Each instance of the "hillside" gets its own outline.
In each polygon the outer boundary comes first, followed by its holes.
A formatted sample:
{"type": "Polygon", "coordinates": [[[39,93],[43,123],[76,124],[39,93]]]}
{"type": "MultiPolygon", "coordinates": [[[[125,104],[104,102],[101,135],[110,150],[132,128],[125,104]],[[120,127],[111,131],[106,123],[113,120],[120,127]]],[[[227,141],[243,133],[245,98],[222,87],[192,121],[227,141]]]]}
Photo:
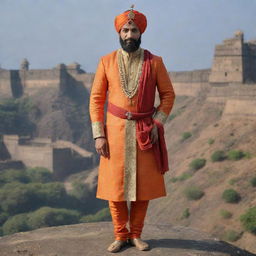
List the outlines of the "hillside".
{"type": "Polygon", "coordinates": [[[228,119],[222,116],[224,105],[207,101],[207,97],[202,95],[196,98],[188,97],[177,97],[170,121],[166,125],[165,129],[169,154],[170,170],[165,176],[168,194],[167,197],[151,201],[150,209],[147,218],[148,223],[167,223],[186,226],[196,228],[227,240],[227,232],[236,234],[239,239],[234,244],[242,248],[245,248],[256,253],[255,240],[256,236],[244,230],[239,219],[240,215],[244,213],[248,208],[256,206],[256,187],[251,186],[250,179],[256,176],[256,143],[255,138],[256,126],[255,119],[249,117],[228,119]],[[219,162],[211,162],[211,156],[216,150],[221,150],[226,153],[231,150],[240,150],[250,153],[250,157],[244,157],[243,159],[235,161],[226,159],[219,162]],[[184,189],[195,185],[205,193],[200,200],[188,200],[184,194],[184,189]],[[226,203],[222,198],[223,191],[230,188],[234,189],[241,195],[241,200],[237,203],[226,203]],[[205,167],[193,172],[189,166],[190,162],[197,158],[202,158],[206,160],[205,167]],[[220,213],[222,209],[228,211],[233,215],[228,218],[223,218],[220,213]],[[189,132],[192,136],[182,140],[182,133],[189,132]]]}

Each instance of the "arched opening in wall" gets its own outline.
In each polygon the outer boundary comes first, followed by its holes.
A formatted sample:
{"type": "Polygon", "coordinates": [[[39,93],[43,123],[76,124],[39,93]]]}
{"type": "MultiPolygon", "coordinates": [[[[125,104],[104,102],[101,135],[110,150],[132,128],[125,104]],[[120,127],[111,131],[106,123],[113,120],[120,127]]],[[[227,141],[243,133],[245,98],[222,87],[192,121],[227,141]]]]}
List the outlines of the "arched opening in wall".
{"type": "Polygon", "coordinates": [[[225,77],[227,77],[227,72],[225,72],[225,77]]]}

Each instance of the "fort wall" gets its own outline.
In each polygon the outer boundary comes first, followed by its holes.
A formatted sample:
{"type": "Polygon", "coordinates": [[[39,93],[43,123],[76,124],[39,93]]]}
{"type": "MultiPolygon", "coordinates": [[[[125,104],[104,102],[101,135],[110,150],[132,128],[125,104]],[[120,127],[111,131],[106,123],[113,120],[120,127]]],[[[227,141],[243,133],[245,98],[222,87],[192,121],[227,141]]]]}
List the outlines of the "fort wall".
{"type": "MultiPolygon", "coordinates": [[[[93,164],[93,154],[77,146],[70,142],[64,141],[59,141],[53,142],[47,138],[37,138],[33,140],[26,138],[20,138],[16,135],[3,135],[2,141],[11,159],[17,161],[21,161],[27,167],[44,167],[52,171],[56,179],[61,179],[69,174],[87,169],[92,168],[93,164]]],[[[4,149],[0,148],[0,152],[4,149]]]]}
{"type": "Polygon", "coordinates": [[[10,71],[8,70],[0,69],[0,99],[11,98],[13,97],[11,86],[10,71]]]}
{"type": "Polygon", "coordinates": [[[208,89],[209,85],[208,81],[210,72],[210,69],[205,69],[203,70],[186,71],[180,72],[171,72],[169,73],[175,92],[176,95],[180,95],[193,96],[193,97],[197,96],[201,92],[208,89]]]}

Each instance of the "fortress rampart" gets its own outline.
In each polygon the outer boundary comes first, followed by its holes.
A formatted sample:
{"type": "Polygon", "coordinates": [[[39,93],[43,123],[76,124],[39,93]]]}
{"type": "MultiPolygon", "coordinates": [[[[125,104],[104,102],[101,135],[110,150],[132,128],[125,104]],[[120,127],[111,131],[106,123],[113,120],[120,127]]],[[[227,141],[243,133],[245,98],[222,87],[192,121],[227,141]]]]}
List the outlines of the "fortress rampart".
{"type": "MultiPolygon", "coordinates": [[[[245,42],[243,32],[237,30],[233,38],[226,39],[220,44],[216,45],[211,69],[206,69],[190,71],[172,72],[169,73],[175,90],[176,95],[197,96],[201,94],[207,95],[209,101],[225,104],[228,98],[233,98],[247,100],[255,100],[256,72],[256,40],[245,42]]],[[[95,74],[87,73],[81,69],[79,63],[73,63],[68,65],[60,64],[52,69],[44,70],[29,70],[29,63],[25,58],[20,66],[20,70],[8,70],[0,69],[0,98],[19,97],[23,95],[30,96],[40,92],[41,88],[49,88],[59,91],[67,89],[71,89],[76,86],[81,86],[89,90],[95,74]]]]}
{"type": "Polygon", "coordinates": [[[9,158],[15,161],[22,161],[23,164],[28,167],[44,167],[52,171],[56,178],[61,179],[69,174],[87,169],[92,168],[93,162],[93,154],[77,146],[70,142],[64,141],[59,141],[53,142],[49,139],[45,138],[37,138],[32,140],[29,138],[21,138],[16,135],[2,135],[2,145],[0,149],[4,152],[8,151],[9,158]],[[3,146],[5,150],[3,151],[3,146]]]}

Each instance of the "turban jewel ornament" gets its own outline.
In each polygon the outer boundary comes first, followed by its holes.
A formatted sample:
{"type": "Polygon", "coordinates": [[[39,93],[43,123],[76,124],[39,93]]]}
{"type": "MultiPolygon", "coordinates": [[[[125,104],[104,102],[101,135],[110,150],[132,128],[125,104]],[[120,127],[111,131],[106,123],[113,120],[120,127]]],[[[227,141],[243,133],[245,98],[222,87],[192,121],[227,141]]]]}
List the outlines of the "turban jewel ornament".
{"type": "Polygon", "coordinates": [[[132,5],[130,9],[131,10],[128,10],[115,17],[115,22],[114,20],[116,31],[119,33],[122,27],[127,23],[132,24],[130,23],[135,23],[139,29],[141,34],[146,30],[147,24],[147,20],[145,15],[133,9],[134,7],[134,5],[132,5]]]}

